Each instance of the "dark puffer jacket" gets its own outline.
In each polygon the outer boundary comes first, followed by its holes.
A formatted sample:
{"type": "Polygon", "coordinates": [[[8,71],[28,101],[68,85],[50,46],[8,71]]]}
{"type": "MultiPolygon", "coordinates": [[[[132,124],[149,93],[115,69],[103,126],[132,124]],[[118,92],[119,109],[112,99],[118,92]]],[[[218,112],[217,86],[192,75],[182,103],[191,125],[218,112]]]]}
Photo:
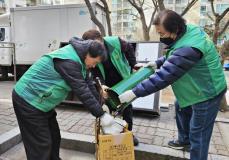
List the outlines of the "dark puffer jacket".
{"type": "Polygon", "coordinates": [[[202,54],[198,49],[189,47],[186,47],[175,50],[173,54],[166,60],[166,58],[164,57],[159,58],[156,62],[158,69],[155,73],[148,78],[150,79],[145,80],[137,85],[133,90],[133,91],[137,97],[143,97],[156,92],[172,84],[181,77],[189,70],[201,59],[202,55],[202,54]]]}
{"type": "MultiPolygon", "coordinates": [[[[71,88],[74,93],[89,110],[95,117],[99,117],[104,114],[104,112],[101,107],[98,100],[99,99],[99,95],[93,83],[93,81],[91,77],[90,76],[89,72],[87,72],[86,80],[84,79],[82,74],[81,72],[82,68],[81,64],[73,61],[72,60],[54,59],[54,65],[55,69],[62,77],[71,88]]],[[[84,41],[80,39],[76,38],[72,38],[69,42],[77,52],[77,53],[83,63],[87,53],[88,53],[89,47],[92,41],[90,40],[84,41]]]]}

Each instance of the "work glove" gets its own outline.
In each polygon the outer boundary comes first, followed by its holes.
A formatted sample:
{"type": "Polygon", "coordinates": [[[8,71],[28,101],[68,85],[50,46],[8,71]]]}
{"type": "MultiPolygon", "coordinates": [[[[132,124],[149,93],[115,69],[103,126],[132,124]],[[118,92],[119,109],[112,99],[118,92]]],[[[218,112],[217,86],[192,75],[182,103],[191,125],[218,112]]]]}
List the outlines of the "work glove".
{"type": "Polygon", "coordinates": [[[122,94],[118,96],[120,97],[118,97],[121,103],[128,103],[132,101],[132,100],[136,98],[136,96],[132,90],[129,90],[125,92],[122,94]]]}
{"type": "Polygon", "coordinates": [[[115,123],[114,118],[114,117],[109,114],[105,112],[100,118],[100,124],[102,127],[109,126],[113,125],[115,123]]]}
{"type": "Polygon", "coordinates": [[[103,111],[107,112],[106,113],[110,114],[110,112],[109,107],[105,104],[103,104],[102,107],[103,111]]]}
{"type": "Polygon", "coordinates": [[[115,121],[112,125],[108,126],[106,126],[102,127],[102,129],[104,134],[118,134],[122,132],[123,132],[124,129],[127,125],[126,121],[123,120],[119,118],[115,118],[114,122],[115,121]]]}
{"type": "Polygon", "coordinates": [[[106,99],[108,98],[108,95],[107,90],[110,88],[108,86],[104,85],[102,85],[102,89],[103,93],[101,94],[103,94],[103,98],[106,99]]]}
{"type": "Polygon", "coordinates": [[[143,63],[138,63],[134,65],[134,68],[138,69],[145,66],[147,64],[143,63]]]}
{"type": "Polygon", "coordinates": [[[155,61],[151,61],[147,63],[143,66],[146,67],[150,67],[155,70],[157,69],[157,63],[156,65],[155,61]]]}

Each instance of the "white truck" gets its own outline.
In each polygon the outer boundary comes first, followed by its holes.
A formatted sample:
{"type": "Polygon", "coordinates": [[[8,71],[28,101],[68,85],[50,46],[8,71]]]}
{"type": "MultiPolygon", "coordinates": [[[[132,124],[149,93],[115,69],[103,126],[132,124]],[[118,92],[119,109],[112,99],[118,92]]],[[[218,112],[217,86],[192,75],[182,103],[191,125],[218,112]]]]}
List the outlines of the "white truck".
{"type": "MultiPolygon", "coordinates": [[[[70,5],[62,5],[44,6],[26,7],[10,8],[10,14],[0,16],[0,72],[3,77],[7,78],[9,72],[13,74],[13,67],[15,63],[16,69],[16,74],[18,78],[40,57],[44,54],[59,48],[60,42],[64,42],[68,41],[71,37],[76,36],[81,37],[82,33],[89,29],[96,28],[96,25],[91,21],[89,12],[85,4],[74,4],[70,5]],[[15,49],[13,48],[15,43],[15,49]]],[[[96,15],[106,28],[106,19],[104,14],[102,10],[97,3],[92,3],[93,8],[96,15]]]]}

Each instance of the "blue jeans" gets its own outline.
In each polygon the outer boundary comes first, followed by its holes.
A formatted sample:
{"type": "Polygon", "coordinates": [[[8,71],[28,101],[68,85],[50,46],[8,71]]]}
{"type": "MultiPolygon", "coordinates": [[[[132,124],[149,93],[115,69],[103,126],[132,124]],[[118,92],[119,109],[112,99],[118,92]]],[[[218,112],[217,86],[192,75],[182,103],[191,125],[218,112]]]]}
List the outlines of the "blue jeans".
{"type": "Polygon", "coordinates": [[[207,160],[210,140],[211,137],[214,124],[219,108],[221,99],[225,93],[226,90],[225,90],[212,99],[199,103],[193,105],[182,109],[179,106],[177,102],[175,102],[176,114],[176,120],[178,131],[178,139],[180,143],[187,144],[191,144],[190,155],[190,159],[193,160],[207,160]]]}

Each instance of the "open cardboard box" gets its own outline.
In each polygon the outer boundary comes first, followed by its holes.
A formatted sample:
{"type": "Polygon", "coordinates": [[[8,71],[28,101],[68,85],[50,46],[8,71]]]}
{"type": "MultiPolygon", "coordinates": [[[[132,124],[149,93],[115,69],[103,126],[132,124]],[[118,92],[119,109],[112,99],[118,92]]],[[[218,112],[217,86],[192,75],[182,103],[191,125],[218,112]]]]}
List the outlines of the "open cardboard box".
{"type": "Polygon", "coordinates": [[[134,149],[133,139],[133,135],[132,132],[131,132],[126,129],[124,129],[123,133],[118,134],[114,135],[104,135],[101,131],[100,125],[99,124],[99,120],[97,120],[96,123],[96,159],[99,160],[135,160],[134,149]]]}

